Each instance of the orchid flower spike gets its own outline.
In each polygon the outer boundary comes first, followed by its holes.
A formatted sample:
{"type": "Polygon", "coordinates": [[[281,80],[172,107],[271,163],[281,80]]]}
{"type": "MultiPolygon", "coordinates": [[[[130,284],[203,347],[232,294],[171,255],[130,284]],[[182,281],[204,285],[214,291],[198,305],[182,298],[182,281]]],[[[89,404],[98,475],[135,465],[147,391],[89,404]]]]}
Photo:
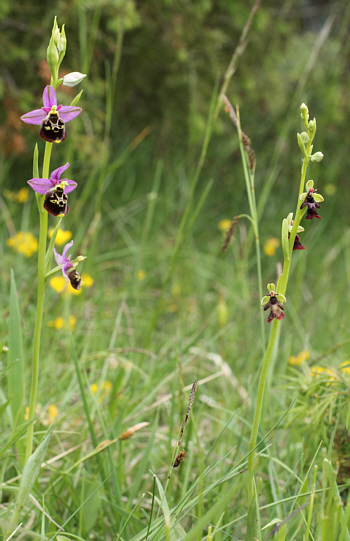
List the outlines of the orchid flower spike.
{"type": "Polygon", "coordinates": [[[49,179],[34,178],[28,181],[28,183],[32,188],[32,189],[41,194],[45,195],[44,206],[48,213],[54,216],[62,216],[66,215],[69,209],[67,203],[68,199],[67,194],[74,190],[78,184],[75,181],[66,179],[60,180],[61,174],[70,166],[69,161],[65,165],[58,168],[52,172],[49,179]]]}
{"type": "Polygon", "coordinates": [[[41,125],[40,135],[45,141],[58,143],[65,140],[67,136],[65,129],[65,123],[75,118],[81,113],[82,109],[76,106],[69,106],[57,105],[57,100],[55,91],[53,87],[48,84],[43,91],[43,103],[44,107],[32,111],[22,116],[21,115],[21,120],[28,124],[41,125]]]}
{"type": "Polygon", "coordinates": [[[72,264],[71,259],[71,255],[66,257],[68,251],[73,245],[73,240],[64,246],[63,250],[62,255],[58,254],[54,247],[54,255],[57,265],[62,266],[62,272],[66,282],[70,281],[71,284],[74,289],[79,290],[81,286],[81,279],[80,275],[76,269],[77,262],[72,264]]]}
{"type": "Polygon", "coordinates": [[[265,312],[268,308],[272,308],[268,317],[268,322],[270,322],[275,318],[279,320],[284,319],[285,315],[284,313],[284,308],[281,303],[286,301],[285,295],[275,293],[275,285],[273,283],[266,285],[269,292],[269,295],[264,296],[261,302],[261,305],[265,305],[264,310],[265,312]]]}

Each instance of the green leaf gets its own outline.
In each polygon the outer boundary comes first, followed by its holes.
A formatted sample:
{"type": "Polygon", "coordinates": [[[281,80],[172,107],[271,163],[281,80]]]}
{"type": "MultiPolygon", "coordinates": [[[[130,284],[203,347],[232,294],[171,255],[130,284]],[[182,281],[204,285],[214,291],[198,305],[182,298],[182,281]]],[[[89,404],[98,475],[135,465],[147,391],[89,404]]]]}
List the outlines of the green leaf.
{"type": "Polygon", "coordinates": [[[92,483],[85,489],[84,496],[85,504],[83,508],[84,522],[87,533],[93,528],[98,517],[102,500],[101,499],[100,491],[98,489],[100,484],[99,484],[96,479],[96,483],[92,483]]]}
{"type": "Polygon", "coordinates": [[[286,528],[286,524],[284,524],[280,529],[277,536],[276,541],[285,541],[286,537],[287,530],[286,528]]]}
{"type": "Polygon", "coordinates": [[[19,421],[24,418],[24,372],[23,351],[20,313],[14,273],[11,269],[10,305],[9,332],[8,372],[8,397],[10,400],[10,406],[12,418],[12,426],[16,427],[19,421]]]}
{"type": "Polygon", "coordinates": [[[260,518],[259,507],[256,489],[254,481],[254,494],[248,510],[247,527],[247,534],[246,541],[256,541],[255,540],[261,541],[261,527],[260,518]]]}
{"type": "Polygon", "coordinates": [[[289,235],[289,231],[288,220],[284,219],[282,223],[282,236],[281,234],[282,247],[285,261],[289,261],[290,260],[289,241],[288,237],[289,235]]]}
{"type": "Polygon", "coordinates": [[[79,101],[82,95],[83,91],[82,89],[81,92],[75,96],[75,97],[71,103],[70,106],[76,106],[79,101]]]}
{"type": "Polygon", "coordinates": [[[24,467],[21,481],[17,496],[15,508],[11,521],[10,532],[18,525],[21,513],[28,500],[31,491],[39,475],[41,468],[53,430],[53,425],[48,431],[43,439],[35,451],[30,457],[24,467]]]}

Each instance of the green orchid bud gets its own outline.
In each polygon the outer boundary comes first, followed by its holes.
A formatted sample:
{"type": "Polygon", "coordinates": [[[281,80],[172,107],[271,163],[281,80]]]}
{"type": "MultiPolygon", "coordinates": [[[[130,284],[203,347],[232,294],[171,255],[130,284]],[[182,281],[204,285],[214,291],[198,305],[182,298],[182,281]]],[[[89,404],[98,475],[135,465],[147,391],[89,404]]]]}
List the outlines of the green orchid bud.
{"type": "Polygon", "coordinates": [[[301,139],[304,144],[307,144],[310,140],[310,138],[308,134],[306,133],[308,132],[302,132],[300,135],[301,139]]]}
{"type": "Polygon", "coordinates": [[[313,138],[316,132],[316,120],[314,117],[314,119],[309,121],[308,126],[310,135],[313,140],[313,138]]]}
{"type": "Polygon", "coordinates": [[[59,54],[59,65],[60,65],[65,55],[67,44],[67,40],[66,38],[64,25],[63,25],[61,30],[59,42],[58,41],[57,47],[59,54]]]}
{"type": "Polygon", "coordinates": [[[56,72],[58,64],[59,58],[53,35],[51,37],[48,48],[47,49],[47,60],[50,70],[52,74],[56,72]]]}
{"type": "Polygon", "coordinates": [[[309,114],[308,108],[305,103],[303,103],[300,108],[301,112],[301,117],[306,128],[308,128],[309,114]]]}
{"type": "Polygon", "coordinates": [[[297,133],[298,144],[302,153],[304,157],[304,158],[308,158],[307,151],[306,153],[305,145],[302,138],[301,134],[297,133]]]}
{"type": "Polygon", "coordinates": [[[57,46],[60,34],[60,32],[57,23],[57,16],[55,16],[54,21],[52,32],[52,37],[56,46],[57,46]]]}
{"type": "Polygon", "coordinates": [[[324,156],[322,152],[318,152],[314,153],[311,157],[311,161],[314,162],[318,162],[322,161],[322,160],[324,156]]]}

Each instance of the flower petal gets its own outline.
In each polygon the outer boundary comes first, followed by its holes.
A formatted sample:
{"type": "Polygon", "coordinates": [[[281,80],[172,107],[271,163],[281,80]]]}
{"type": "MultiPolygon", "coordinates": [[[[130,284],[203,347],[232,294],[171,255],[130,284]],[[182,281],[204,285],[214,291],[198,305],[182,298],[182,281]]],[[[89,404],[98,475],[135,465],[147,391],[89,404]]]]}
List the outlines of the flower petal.
{"type": "Polygon", "coordinates": [[[266,295],[268,296],[264,296],[261,301],[261,305],[263,305],[267,303],[270,299],[270,295],[266,295]]]}
{"type": "Polygon", "coordinates": [[[50,109],[51,109],[53,105],[57,106],[57,101],[56,94],[54,89],[51,85],[47,85],[44,90],[43,95],[43,101],[44,107],[50,107],[50,109]]]}
{"type": "Polygon", "coordinates": [[[58,254],[58,253],[54,247],[54,254],[55,260],[58,266],[59,265],[64,265],[65,263],[65,257],[64,259],[63,255],[58,254]]]}
{"type": "Polygon", "coordinates": [[[42,194],[46,194],[48,190],[52,189],[52,184],[49,179],[34,178],[34,179],[29,180],[28,183],[32,188],[34,190],[38,193],[42,194]]]}
{"type": "Polygon", "coordinates": [[[55,181],[55,183],[59,182],[60,180],[60,176],[70,165],[68,161],[65,165],[60,167],[56,169],[51,173],[50,178],[55,181]]]}
{"type": "Polygon", "coordinates": [[[69,193],[74,190],[77,186],[77,183],[75,181],[71,180],[69,180],[65,179],[66,182],[68,182],[68,186],[67,184],[64,188],[64,193],[68,194],[69,193]]]}
{"type": "Polygon", "coordinates": [[[61,119],[65,122],[67,122],[73,119],[79,115],[82,111],[83,110],[79,107],[73,106],[62,106],[59,111],[59,115],[61,119]]]}
{"type": "Polygon", "coordinates": [[[42,121],[47,117],[46,113],[41,109],[36,109],[20,117],[22,121],[28,124],[39,125],[41,125],[42,121]]]}
{"type": "Polygon", "coordinates": [[[68,262],[69,263],[67,263],[62,267],[62,271],[63,275],[68,283],[69,280],[69,276],[68,278],[67,270],[72,267],[74,266],[68,262]]]}
{"type": "Polygon", "coordinates": [[[319,202],[323,202],[324,200],[323,196],[322,195],[318,193],[314,193],[313,196],[314,200],[319,203],[319,202]]]}
{"type": "Polygon", "coordinates": [[[66,258],[67,251],[73,246],[73,240],[71,241],[65,245],[64,249],[63,250],[62,256],[65,258],[66,258]]]}

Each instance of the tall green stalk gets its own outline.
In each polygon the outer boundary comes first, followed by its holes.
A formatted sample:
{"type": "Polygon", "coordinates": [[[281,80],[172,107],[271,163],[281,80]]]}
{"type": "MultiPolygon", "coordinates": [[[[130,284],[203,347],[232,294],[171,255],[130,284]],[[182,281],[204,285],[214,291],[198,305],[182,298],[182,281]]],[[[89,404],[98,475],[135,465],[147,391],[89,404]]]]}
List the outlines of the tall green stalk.
{"type": "MultiPolygon", "coordinates": [[[[45,280],[46,268],[45,261],[48,224],[48,213],[43,207],[44,196],[39,194],[37,196],[40,224],[39,236],[38,259],[38,278],[37,301],[37,308],[34,335],[34,345],[32,369],[32,376],[30,397],[28,418],[32,420],[34,418],[37,395],[39,371],[40,341],[44,306],[45,290],[45,280]]],[[[43,173],[42,178],[49,178],[49,172],[52,147],[52,143],[46,142],[43,165],[43,173]]],[[[33,443],[34,421],[28,426],[25,461],[27,462],[32,453],[33,443]]]]}
{"type": "MultiPolygon", "coordinates": [[[[307,168],[311,160],[316,161],[320,161],[323,156],[320,152],[318,158],[312,157],[312,142],[314,138],[316,130],[316,124],[315,120],[308,122],[308,112],[306,106],[303,105],[301,109],[306,130],[305,135],[305,140],[309,139],[305,144],[300,134],[298,134],[298,142],[303,154],[303,159],[299,189],[298,200],[295,215],[295,219],[290,231],[282,229],[282,245],[285,245],[283,271],[279,278],[277,288],[277,293],[284,296],[287,288],[294,244],[300,222],[306,211],[305,209],[301,209],[301,204],[300,200],[305,184],[307,168]]],[[[280,321],[278,319],[274,319],[265,355],[263,360],[256,398],[256,405],[249,446],[248,471],[251,475],[254,467],[255,449],[260,422],[267,374],[277,338],[280,321]]],[[[254,495],[254,482],[252,477],[249,483],[248,495],[250,503],[254,495]]]]}

